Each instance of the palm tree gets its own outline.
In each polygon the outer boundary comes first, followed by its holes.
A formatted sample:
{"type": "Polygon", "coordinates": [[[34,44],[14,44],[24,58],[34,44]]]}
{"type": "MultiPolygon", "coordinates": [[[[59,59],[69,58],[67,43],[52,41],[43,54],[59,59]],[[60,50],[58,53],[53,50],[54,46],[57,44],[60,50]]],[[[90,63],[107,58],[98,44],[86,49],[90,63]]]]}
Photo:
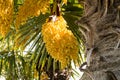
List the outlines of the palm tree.
{"type": "MultiPolygon", "coordinates": [[[[68,80],[73,73],[77,73],[72,69],[71,64],[72,60],[75,64],[80,65],[83,60],[82,53],[80,52],[84,51],[83,38],[81,37],[81,33],[78,29],[78,26],[73,22],[76,20],[82,15],[82,11],[83,9],[81,5],[80,4],[79,5],[77,0],[66,0],[15,0],[0,0],[0,11],[1,9],[0,16],[0,34],[1,32],[0,41],[1,45],[0,46],[0,74],[6,78],[8,80],[19,80],[17,79],[26,80],[33,80],[31,79],[40,80],[48,79],[53,80],[68,80]],[[58,26],[63,27],[63,28],[66,32],[67,38],[65,34],[63,37],[65,36],[65,39],[67,39],[66,44],[63,45],[68,45],[70,46],[66,46],[63,50],[64,52],[67,49],[72,50],[67,53],[69,53],[73,50],[76,44],[72,47],[71,48],[72,45],[67,44],[68,41],[70,44],[69,40],[67,37],[69,37],[71,40],[71,44],[72,43],[76,43],[80,45],[74,50],[78,50],[77,54],[75,56],[77,55],[77,59],[76,57],[75,59],[73,54],[70,55],[66,54],[67,56],[66,58],[58,57],[66,60],[64,67],[62,67],[63,63],[57,58],[55,59],[53,55],[52,56],[46,46],[47,43],[45,43],[44,36],[42,33],[42,27],[48,23],[52,24],[52,21],[56,24],[57,21],[60,24],[55,25],[55,27],[58,26]],[[65,28],[64,25],[60,26],[62,24],[61,22],[65,23],[65,28]],[[59,16],[61,21],[60,23],[59,19],[59,16]],[[72,38],[68,36],[70,36],[71,36],[72,34],[72,38]],[[62,20],[61,18],[62,15],[62,20]]],[[[53,40],[51,36],[50,39],[52,39],[53,40]]],[[[64,40],[64,37],[62,40],[60,41],[64,40]]],[[[55,48],[57,47],[56,45],[55,48]]]]}
{"type": "Polygon", "coordinates": [[[79,25],[81,25],[80,30],[83,31],[83,35],[85,32],[84,38],[85,36],[86,41],[87,55],[88,61],[81,66],[80,69],[85,72],[85,73],[81,79],[82,80],[119,80],[120,78],[120,57],[119,59],[120,53],[120,48],[119,50],[120,44],[120,36],[119,38],[120,32],[120,15],[119,10],[120,12],[120,5],[119,7],[120,1],[120,0],[84,0],[84,15],[81,19],[76,22],[79,25]],[[86,69],[83,69],[84,64],[85,65],[87,65],[86,69]]]}
{"type": "Polygon", "coordinates": [[[120,68],[120,61],[119,57],[120,49],[119,51],[120,43],[119,32],[120,32],[119,28],[119,24],[120,20],[119,21],[120,0],[43,0],[4,0],[0,0],[0,34],[1,32],[0,39],[0,74],[6,77],[7,80],[18,80],[16,79],[29,80],[31,79],[40,80],[48,79],[53,80],[68,80],[72,75],[76,73],[71,66],[72,61],[76,66],[80,66],[81,71],[85,72],[81,79],[82,80],[119,80],[120,68]],[[82,63],[86,57],[86,62],[82,63]],[[59,53],[63,51],[64,55],[59,53]],[[86,65],[86,69],[82,68],[86,65]],[[85,58],[82,56],[85,55],[85,58]]]}

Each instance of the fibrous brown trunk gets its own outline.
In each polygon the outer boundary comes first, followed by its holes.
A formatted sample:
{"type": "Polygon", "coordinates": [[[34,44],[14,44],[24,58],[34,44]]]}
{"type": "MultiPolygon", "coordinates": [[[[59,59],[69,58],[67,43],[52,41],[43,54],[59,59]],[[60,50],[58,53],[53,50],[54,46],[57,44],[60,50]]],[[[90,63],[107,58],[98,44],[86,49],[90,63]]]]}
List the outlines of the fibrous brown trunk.
{"type": "Polygon", "coordinates": [[[85,72],[84,76],[80,79],[83,80],[92,80],[90,79],[97,80],[120,80],[120,0],[85,0],[84,7],[84,15],[81,19],[77,21],[77,24],[80,25],[80,30],[82,34],[83,34],[86,41],[85,46],[86,44],[86,54],[89,55],[90,53],[89,49],[90,50],[92,50],[91,53],[90,57],[87,57],[89,61],[88,60],[88,64],[90,61],[90,65],[85,69],[90,72],[86,74],[85,72]],[[87,77],[88,75],[88,79],[87,77]]]}

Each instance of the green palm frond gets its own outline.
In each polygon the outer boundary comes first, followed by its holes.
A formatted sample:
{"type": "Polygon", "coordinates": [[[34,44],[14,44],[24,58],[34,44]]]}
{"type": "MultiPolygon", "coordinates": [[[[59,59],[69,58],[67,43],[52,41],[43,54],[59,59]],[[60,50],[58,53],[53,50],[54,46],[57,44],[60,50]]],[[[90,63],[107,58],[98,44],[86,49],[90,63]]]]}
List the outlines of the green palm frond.
{"type": "Polygon", "coordinates": [[[28,20],[26,24],[22,25],[16,34],[16,38],[18,46],[19,44],[20,46],[22,42],[23,43],[25,44],[21,46],[25,48],[28,44],[29,45],[32,41],[35,42],[33,40],[39,39],[41,37],[38,35],[41,35],[40,31],[41,31],[42,24],[46,21],[46,19],[49,15],[50,14],[46,14],[44,15],[40,15],[39,17],[35,17],[31,19],[28,20]]]}
{"type": "Polygon", "coordinates": [[[83,63],[83,58],[81,50],[82,51],[84,51],[84,48],[81,47],[85,46],[83,44],[82,37],[81,33],[78,28],[79,28],[75,23],[75,22],[78,18],[78,16],[70,14],[75,12],[71,12],[69,13],[65,13],[64,17],[67,22],[69,27],[68,27],[73,33],[77,39],[79,43],[79,48],[80,46],[79,50],[80,48],[79,52],[79,56],[78,54],[80,60],[78,60],[78,62],[80,65],[82,61],[83,63]],[[74,21],[74,22],[73,23],[73,21],[74,21]]]}

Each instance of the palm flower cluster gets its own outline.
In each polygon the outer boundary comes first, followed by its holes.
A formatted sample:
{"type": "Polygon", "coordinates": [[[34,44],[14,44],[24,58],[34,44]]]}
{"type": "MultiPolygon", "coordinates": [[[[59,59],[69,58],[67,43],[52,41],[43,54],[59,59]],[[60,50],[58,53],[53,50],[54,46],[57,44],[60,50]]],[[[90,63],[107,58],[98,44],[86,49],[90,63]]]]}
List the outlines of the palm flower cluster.
{"type": "Polygon", "coordinates": [[[66,5],[67,1],[68,0],[63,0],[63,4],[64,2],[66,5]]]}
{"type": "Polygon", "coordinates": [[[13,5],[13,0],[0,0],[0,32],[4,38],[5,35],[6,37],[6,35],[9,31],[10,30],[10,26],[13,20],[13,10],[14,12],[13,5]]]}
{"type": "Polygon", "coordinates": [[[47,12],[47,7],[48,9],[50,0],[25,0],[22,6],[19,7],[19,9],[18,13],[16,17],[16,28],[18,28],[18,27],[21,23],[24,24],[28,18],[28,17],[39,16],[41,12],[42,14],[43,12],[43,14],[47,12]]]}
{"type": "Polygon", "coordinates": [[[43,24],[42,29],[43,40],[45,43],[46,48],[49,54],[55,59],[60,61],[61,63],[61,68],[65,68],[69,62],[71,60],[72,60],[76,61],[78,58],[78,52],[79,48],[78,43],[76,38],[71,31],[67,29],[67,25],[66,22],[62,16],[57,17],[53,22],[53,20],[49,20],[45,22],[47,23],[43,24]]]}

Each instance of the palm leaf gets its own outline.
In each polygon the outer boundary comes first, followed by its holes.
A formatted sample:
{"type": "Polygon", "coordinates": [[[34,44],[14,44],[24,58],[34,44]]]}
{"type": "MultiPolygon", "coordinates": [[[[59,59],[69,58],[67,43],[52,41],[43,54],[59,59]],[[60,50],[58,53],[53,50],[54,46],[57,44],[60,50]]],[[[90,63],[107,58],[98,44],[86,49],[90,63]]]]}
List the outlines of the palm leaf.
{"type": "Polygon", "coordinates": [[[79,47],[80,50],[79,51],[78,55],[79,59],[78,62],[80,65],[83,60],[82,52],[80,52],[85,50],[81,47],[85,45],[81,44],[84,43],[82,41],[82,37],[81,33],[78,29],[78,26],[74,23],[72,22],[75,21],[79,18],[71,14],[73,12],[69,13],[65,13],[64,17],[68,24],[69,28],[73,33],[76,37],[78,41],[80,46],[79,47]]]}

